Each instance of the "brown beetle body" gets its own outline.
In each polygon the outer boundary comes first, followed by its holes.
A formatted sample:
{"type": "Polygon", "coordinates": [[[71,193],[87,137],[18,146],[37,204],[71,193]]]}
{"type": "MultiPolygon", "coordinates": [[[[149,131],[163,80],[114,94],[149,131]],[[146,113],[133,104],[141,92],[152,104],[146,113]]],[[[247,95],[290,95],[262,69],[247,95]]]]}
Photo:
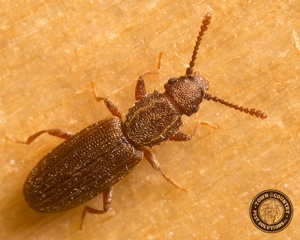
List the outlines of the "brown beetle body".
{"type": "Polygon", "coordinates": [[[162,93],[155,91],[146,95],[144,77],[155,72],[146,72],[139,77],[136,87],[136,103],[129,110],[123,123],[121,114],[117,107],[108,99],[96,96],[94,90],[94,94],[97,101],[103,101],[114,117],[103,120],[92,125],[75,134],[58,129],[46,129],[31,136],[25,141],[13,140],[16,142],[29,144],[41,134],[46,133],[63,138],[67,140],[47,154],[34,168],[29,175],[24,186],[24,196],[30,207],[39,212],[54,212],[61,211],[75,207],[91,199],[103,192],[103,210],[99,210],[85,206],[82,217],[83,221],[86,212],[98,214],[105,213],[110,207],[112,199],[112,186],[125,177],[141,160],[143,156],[165,179],[180,189],[185,190],[178,185],[170,178],[165,175],[150,148],[166,140],[183,141],[188,141],[192,137],[180,132],[178,128],[182,125],[181,116],[185,115],[190,116],[198,111],[199,106],[203,99],[218,102],[235,109],[263,119],[267,118],[267,114],[255,109],[251,109],[236,105],[211,95],[206,92],[209,88],[209,84],[206,78],[202,73],[192,71],[194,66],[200,43],[212,16],[208,13],[204,18],[194,49],[190,65],[185,75],[178,78],[171,78],[164,86],[166,92],[162,93]]]}
{"type": "Polygon", "coordinates": [[[188,104],[195,113],[203,97],[203,86],[208,86],[207,80],[202,76],[198,75],[192,77],[172,78],[165,86],[166,90],[164,94],[155,91],[141,98],[128,112],[124,125],[118,117],[105,119],[86,128],[68,139],[48,153],[33,169],[25,182],[23,192],[26,200],[31,208],[39,212],[55,212],[70,209],[82,204],[103,192],[125,177],[142,158],[143,154],[140,148],[144,146],[151,147],[167,140],[176,133],[182,124],[181,115],[180,96],[184,97],[197,86],[195,100],[188,104]],[[174,86],[180,94],[175,100],[174,86]]]}

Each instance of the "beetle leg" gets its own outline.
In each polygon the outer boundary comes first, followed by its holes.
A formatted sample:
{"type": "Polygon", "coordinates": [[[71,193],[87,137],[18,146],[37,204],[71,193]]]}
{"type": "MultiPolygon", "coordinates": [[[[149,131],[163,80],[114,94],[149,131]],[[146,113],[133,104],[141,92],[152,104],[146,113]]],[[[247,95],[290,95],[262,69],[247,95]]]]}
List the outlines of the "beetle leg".
{"type": "Polygon", "coordinates": [[[210,124],[210,123],[205,121],[201,121],[200,124],[210,127],[214,129],[218,129],[220,127],[210,124]]]}
{"type": "Polygon", "coordinates": [[[140,75],[137,81],[135,92],[135,100],[139,100],[146,95],[146,88],[144,78],[146,75],[157,74],[159,69],[160,69],[161,63],[162,52],[159,52],[158,59],[157,70],[149,71],[144,72],[141,76],[140,75]]]}
{"type": "Polygon", "coordinates": [[[193,138],[198,128],[199,124],[200,124],[216,129],[218,129],[218,127],[210,124],[210,123],[202,121],[198,123],[197,122],[192,134],[191,135],[183,133],[179,131],[175,132],[169,139],[171,141],[188,141],[193,138]]]}
{"type": "Polygon", "coordinates": [[[179,131],[175,132],[169,139],[171,141],[188,141],[193,138],[198,128],[198,123],[197,123],[194,129],[192,134],[191,135],[183,133],[179,131]]]}
{"type": "Polygon", "coordinates": [[[171,141],[189,141],[194,135],[194,133],[191,135],[183,133],[178,131],[179,132],[175,132],[169,139],[171,141]]]}
{"type": "Polygon", "coordinates": [[[103,210],[99,210],[88,206],[85,206],[82,214],[80,226],[80,230],[82,230],[83,225],[83,221],[85,217],[86,213],[95,214],[103,214],[107,212],[110,207],[112,200],[113,189],[112,187],[107,190],[103,192],[103,210]]]}
{"type": "Polygon", "coordinates": [[[187,190],[176,183],[175,184],[174,180],[165,175],[165,174],[162,170],[160,165],[158,161],[154,155],[150,150],[151,149],[145,148],[147,147],[142,147],[142,150],[146,159],[156,171],[159,171],[164,178],[174,186],[177,188],[178,188],[183,191],[187,192],[187,190]]]}
{"type": "Polygon", "coordinates": [[[157,70],[152,70],[154,71],[147,71],[145,72],[141,75],[139,77],[137,81],[135,92],[135,99],[138,100],[139,100],[146,95],[146,89],[144,77],[148,75],[155,74],[159,73],[158,72],[157,70]]]}
{"type": "MultiPolygon", "coordinates": [[[[193,133],[191,135],[180,132],[179,131],[174,133],[169,139],[171,141],[188,141],[192,139],[194,137],[199,125],[199,123],[197,123],[196,123],[193,133]]],[[[203,123],[201,122],[200,122],[201,125],[203,123]]]]}
{"type": "Polygon", "coordinates": [[[106,98],[97,96],[94,85],[94,83],[95,82],[91,81],[91,85],[93,93],[95,98],[98,102],[103,100],[106,106],[113,116],[115,116],[122,120],[122,115],[120,111],[117,107],[113,102],[106,98]]]}
{"type": "Polygon", "coordinates": [[[25,141],[17,140],[11,137],[5,136],[6,139],[16,142],[16,143],[29,144],[42,134],[45,133],[47,133],[51,135],[65,139],[67,139],[73,136],[74,134],[68,131],[59,129],[47,129],[38,132],[28,137],[29,138],[25,141]]]}

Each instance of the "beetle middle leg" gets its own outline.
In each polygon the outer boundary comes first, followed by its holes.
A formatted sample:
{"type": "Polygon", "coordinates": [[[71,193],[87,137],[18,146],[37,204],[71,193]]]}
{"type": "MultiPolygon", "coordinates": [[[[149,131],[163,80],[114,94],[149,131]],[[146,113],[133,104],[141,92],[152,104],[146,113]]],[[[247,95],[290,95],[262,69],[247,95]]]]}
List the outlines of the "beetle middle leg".
{"type": "Polygon", "coordinates": [[[95,214],[102,214],[106,213],[109,209],[112,201],[113,188],[112,187],[105,191],[103,193],[103,210],[99,210],[88,206],[85,206],[82,214],[80,226],[80,230],[82,230],[83,225],[83,221],[85,217],[86,213],[95,214]]]}
{"type": "Polygon", "coordinates": [[[95,89],[94,83],[95,82],[91,81],[91,85],[94,96],[94,97],[96,100],[97,101],[104,101],[104,102],[106,106],[113,116],[115,116],[122,120],[122,115],[120,111],[116,105],[110,100],[106,98],[97,96],[95,89]]]}
{"type": "Polygon", "coordinates": [[[152,152],[148,148],[144,147],[143,146],[142,150],[146,159],[156,171],[159,171],[164,178],[174,186],[177,188],[178,188],[183,191],[187,192],[187,190],[179,185],[172,179],[165,175],[165,174],[162,170],[160,165],[158,161],[152,152]]]}
{"type": "Polygon", "coordinates": [[[40,131],[28,137],[28,139],[24,141],[18,140],[15,139],[11,137],[5,136],[6,139],[16,142],[16,143],[29,144],[35,140],[37,138],[44,133],[49,133],[47,134],[52,135],[63,139],[67,139],[73,136],[74,134],[71,132],[65,130],[57,129],[47,129],[40,131]]]}

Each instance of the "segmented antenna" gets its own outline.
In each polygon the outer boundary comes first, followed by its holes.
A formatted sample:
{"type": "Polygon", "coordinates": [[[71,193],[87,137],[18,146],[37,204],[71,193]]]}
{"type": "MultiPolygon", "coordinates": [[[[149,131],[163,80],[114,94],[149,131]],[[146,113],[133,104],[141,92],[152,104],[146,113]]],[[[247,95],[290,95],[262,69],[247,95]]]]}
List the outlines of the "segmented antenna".
{"type": "Polygon", "coordinates": [[[205,93],[204,98],[205,99],[209,101],[219,102],[220,103],[231,108],[238,110],[245,113],[249,114],[258,118],[265,119],[269,118],[268,117],[268,115],[262,111],[254,108],[250,108],[250,109],[246,107],[240,106],[229,102],[225,100],[219,98],[215,96],[213,96],[207,93],[205,93]]]}
{"type": "MultiPolygon", "coordinates": [[[[250,108],[237,105],[227,101],[211,95],[205,92],[204,99],[211,101],[218,102],[224,105],[239,111],[249,114],[258,118],[264,119],[268,119],[268,115],[262,111],[254,108],[250,108]]],[[[189,66],[186,71],[186,75],[189,75],[193,73],[193,67],[194,67],[199,48],[200,44],[201,44],[202,38],[210,23],[211,18],[211,14],[207,13],[204,18],[202,22],[193,52],[191,61],[190,62],[189,66]]]]}
{"type": "Polygon", "coordinates": [[[205,31],[208,29],[208,25],[210,24],[211,16],[211,14],[209,13],[207,13],[204,18],[201,25],[199,34],[197,38],[195,46],[193,51],[192,58],[190,62],[189,66],[186,71],[186,75],[189,75],[193,73],[193,68],[195,64],[195,62],[198,52],[201,41],[205,31]]]}

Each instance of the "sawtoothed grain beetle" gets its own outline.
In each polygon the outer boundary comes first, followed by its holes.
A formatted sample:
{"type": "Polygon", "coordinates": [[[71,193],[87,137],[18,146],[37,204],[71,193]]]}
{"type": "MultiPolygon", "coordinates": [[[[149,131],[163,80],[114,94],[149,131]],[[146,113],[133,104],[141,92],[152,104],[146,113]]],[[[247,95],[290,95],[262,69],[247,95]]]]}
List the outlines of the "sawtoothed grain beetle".
{"type": "Polygon", "coordinates": [[[84,129],[76,134],[58,129],[47,129],[30,136],[25,142],[9,138],[15,142],[29,144],[41,134],[46,133],[62,138],[66,140],[47,154],[31,171],[24,185],[23,191],[25,199],[31,208],[39,212],[53,213],[73,208],[84,203],[102,193],[103,193],[103,210],[98,210],[85,205],[81,220],[81,228],[85,213],[101,214],[107,212],[112,202],[112,186],[122,179],[145,157],[155,170],[159,172],[165,179],[178,188],[185,190],[164,174],[159,163],[151,151],[151,147],[167,140],[184,141],[190,140],[191,136],[180,132],[178,128],[182,125],[181,116],[185,115],[190,116],[198,111],[199,106],[203,99],[217,102],[238,110],[263,119],[267,119],[267,114],[259,110],[242,107],[218,98],[207,93],[209,86],[207,78],[200,72],[194,72],[193,69],[200,44],[203,36],[211,20],[211,14],[207,13],[204,17],[193,52],[191,61],[185,75],[178,78],[172,78],[164,85],[165,93],[155,92],[146,94],[144,76],[155,73],[155,71],[147,71],[139,77],[136,85],[135,96],[136,101],[133,107],[129,109],[124,122],[118,108],[107,98],[97,97],[92,83],[93,92],[97,101],[103,101],[113,117],[102,120],[84,129]]]}

